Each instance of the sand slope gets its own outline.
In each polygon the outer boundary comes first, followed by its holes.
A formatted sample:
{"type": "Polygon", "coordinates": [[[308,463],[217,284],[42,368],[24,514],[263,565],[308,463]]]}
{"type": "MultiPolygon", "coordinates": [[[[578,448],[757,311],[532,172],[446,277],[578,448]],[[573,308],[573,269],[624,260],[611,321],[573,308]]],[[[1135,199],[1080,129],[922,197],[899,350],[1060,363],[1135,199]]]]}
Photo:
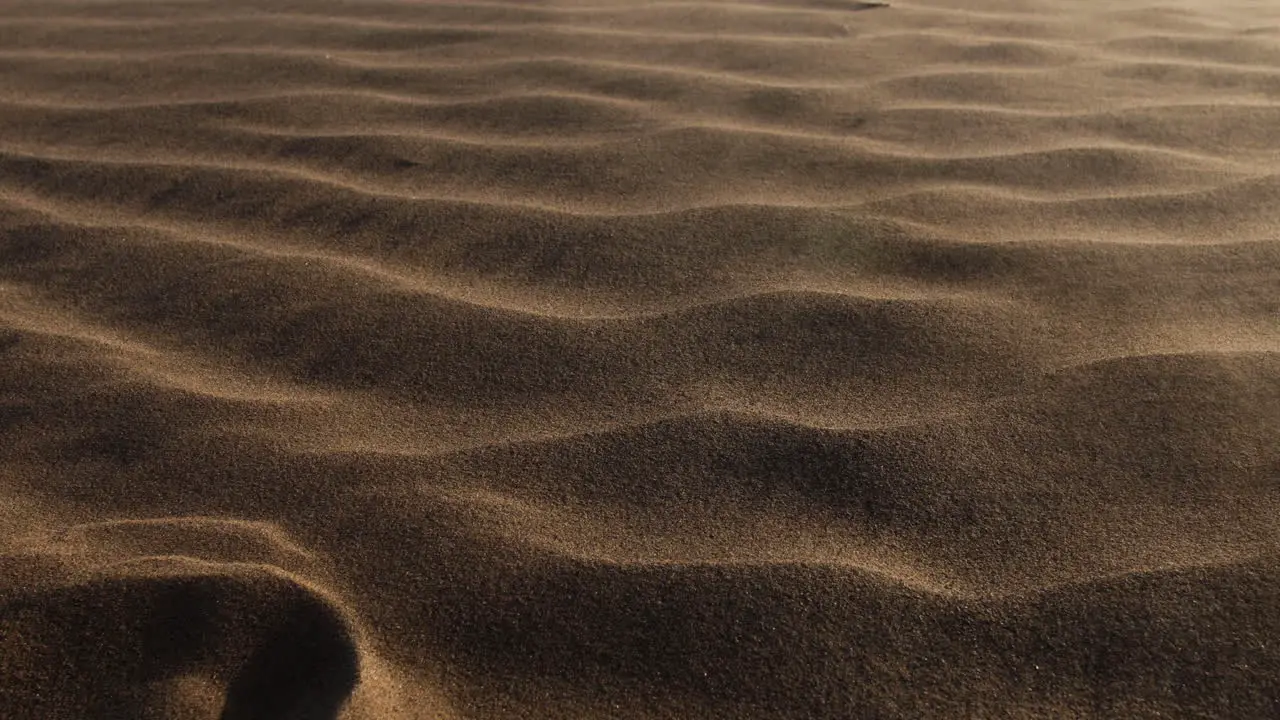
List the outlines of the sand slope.
{"type": "Polygon", "coordinates": [[[0,718],[380,719],[388,718],[1273,718],[1280,714],[1280,5],[1242,0],[895,0],[890,8],[845,0],[414,2],[406,0],[0,0],[0,718]]]}

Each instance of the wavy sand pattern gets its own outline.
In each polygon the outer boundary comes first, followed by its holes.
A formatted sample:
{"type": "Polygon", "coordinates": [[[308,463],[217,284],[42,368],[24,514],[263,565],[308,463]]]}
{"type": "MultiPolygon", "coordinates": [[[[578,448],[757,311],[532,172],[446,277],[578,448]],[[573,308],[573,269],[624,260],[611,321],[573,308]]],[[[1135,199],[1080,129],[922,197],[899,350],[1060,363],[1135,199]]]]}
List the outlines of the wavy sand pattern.
{"type": "Polygon", "coordinates": [[[394,718],[1278,718],[1280,710],[1280,5],[1252,0],[896,0],[889,6],[845,0],[510,1],[309,0],[0,0],[0,718],[380,720],[394,718]]]}

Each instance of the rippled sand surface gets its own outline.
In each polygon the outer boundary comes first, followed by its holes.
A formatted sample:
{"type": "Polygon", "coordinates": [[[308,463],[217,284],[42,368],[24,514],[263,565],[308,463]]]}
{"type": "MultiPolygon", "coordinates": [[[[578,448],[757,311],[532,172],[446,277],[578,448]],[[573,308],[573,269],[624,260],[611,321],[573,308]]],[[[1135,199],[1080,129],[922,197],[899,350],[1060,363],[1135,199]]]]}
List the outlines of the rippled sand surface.
{"type": "Polygon", "coordinates": [[[11,720],[167,718],[201,720],[956,718],[1280,718],[1280,5],[1254,0],[896,0],[887,6],[841,0],[423,2],[399,0],[0,0],[0,717],[11,720]]]}

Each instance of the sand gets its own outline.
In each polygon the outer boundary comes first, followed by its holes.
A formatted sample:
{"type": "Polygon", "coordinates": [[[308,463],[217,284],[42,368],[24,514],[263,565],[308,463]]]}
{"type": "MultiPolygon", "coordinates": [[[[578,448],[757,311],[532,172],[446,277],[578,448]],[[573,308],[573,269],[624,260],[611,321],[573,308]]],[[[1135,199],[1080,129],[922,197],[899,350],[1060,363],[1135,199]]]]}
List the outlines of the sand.
{"type": "Polygon", "coordinates": [[[1280,718],[1280,4],[1258,0],[895,0],[887,6],[841,0],[484,0],[0,0],[0,719],[304,720],[619,718],[1280,718]]]}

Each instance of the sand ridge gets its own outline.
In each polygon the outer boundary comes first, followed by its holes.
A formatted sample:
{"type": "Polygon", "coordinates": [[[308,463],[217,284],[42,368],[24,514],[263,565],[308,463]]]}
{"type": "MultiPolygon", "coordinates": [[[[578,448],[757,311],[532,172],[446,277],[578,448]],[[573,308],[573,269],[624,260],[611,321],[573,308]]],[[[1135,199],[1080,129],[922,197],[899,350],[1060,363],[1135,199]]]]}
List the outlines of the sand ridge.
{"type": "Polygon", "coordinates": [[[1271,718],[1280,713],[1280,443],[1280,8],[1244,0],[977,0],[406,1],[402,0],[0,0],[0,718],[380,719],[389,718],[1271,718]]]}

